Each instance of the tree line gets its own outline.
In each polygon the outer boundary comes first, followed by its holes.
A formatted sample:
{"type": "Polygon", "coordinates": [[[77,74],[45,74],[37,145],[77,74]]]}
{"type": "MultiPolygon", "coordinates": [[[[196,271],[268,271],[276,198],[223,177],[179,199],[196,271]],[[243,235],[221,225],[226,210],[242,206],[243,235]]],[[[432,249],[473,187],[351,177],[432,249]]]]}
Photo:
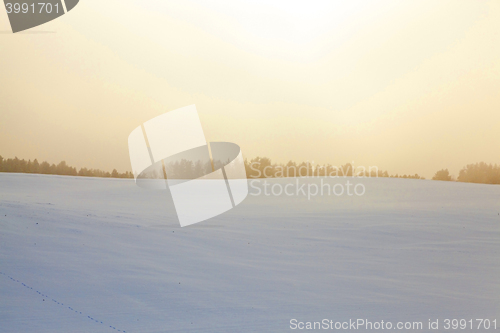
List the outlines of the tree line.
{"type": "MultiPolygon", "coordinates": [[[[297,163],[291,160],[286,164],[282,164],[272,163],[270,158],[265,157],[257,157],[250,160],[245,159],[244,164],[247,178],[271,178],[294,177],[339,177],[343,176],[350,177],[383,177],[417,179],[425,179],[417,174],[413,175],[389,175],[387,171],[382,171],[375,167],[371,167],[367,169],[363,167],[355,167],[350,163],[337,167],[329,164],[321,165],[315,165],[309,162],[305,162],[297,163]]],[[[0,172],[45,174],[112,178],[134,178],[133,173],[128,171],[120,173],[115,169],[111,172],[103,171],[99,169],[77,168],[70,166],[64,161],[56,164],[45,161],[39,163],[37,159],[27,161],[18,157],[5,159],[0,155],[0,172]]],[[[182,178],[180,175],[195,173],[207,174],[206,165],[191,161],[183,160],[172,165],[166,165],[167,173],[176,176],[172,178],[182,178]]],[[[145,178],[159,178],[163,177],[161,172],[154,171],[144,175],[145,178]]],[[[215,160],[214,164],[217,169],[222,164],[215,160]]]]}
{"type": "MultiPolygon", "coordinates": [[[[250,160],[245,159],[244,163],[247,179],[264,178],[303,177],[363,177],[421,179],[426,179],[417,174],[413,175],[391,175],[386,171],[380,170],[376,167],[355,166],[350,163],[338,166],[334,166],[330,164],[318,165],[308,162],[297,163],[293,161],[286,163],[273,163],[268,157],[256,157],[250,160]]],[[[37,159],[27,161],[16,157],[7,159],[0,156],[0,172],[27,173],[61,175],[114,178],[133,178],[132,172],[127,171],[121,173],[114,169],[110,173],[99,169],[77,168],[70,166],[64,161],[56,164],[45,161],[39,163],[37,159]]],[[[500,166],[481,162],[474,164],[470,164],[461,169],[457,178],[451,176],[448,169],[438,170],[432,179],[436,180],[491,184],[500,184],[500,166]]],[[[192,168],[193,172],[207,174],[206,170],[202,172],[207,167],[191,161],[182,161],[178,164],[180,169],[171,170],[167,164],[167,174],[173,174],[177,172],[184,174],[192,168]]]]}
{"type": "Polygon", "coordinates": [[[467,165],[459,171],[459,175],[456,179],[449,173],[448,169],[442,169],[436,172],[436,173],[432,179],[434,180],[449,181],[453,181],[473,183],[494,184],[500,184],[500,166],[498,165],[487,164],[483,162],[481,162],[474,164],[469,164],[467,165]]]}
{"type": "Polygon", "coordinates": [[[16,157],[14,158],[5,159],[0,155],[0,172],[25,173],[44,174],[61,175],[78,176],[97,177],[120,178],[133,178],[133,174],[127,171],[123,173],[119,173],[115,168],[111,173],[96,169],[79,168],[78,172],[75,167],[68,166],[64,160],[58,164],[51,164],[46,161],[39,163],[37,159],[27,161],[16,157]]]}
{"type": "MultiPolygon", "coordinates": [[[[291,160],[286,164],[282,164],[272,163],[270,158],[265,157],[256,157],[250,160],[245,159],[244,164],[246,172],[247,178],[309,177],[333,176],[382,177],[420,179],[425,179],[417,174],[413,175],[389,175],[387,171],[382,171],[375,167],[368,168],[356,167],[349,163],[337,167],[329,164],[321,165],[315,165],[309,162],[305,162],[297,163],[291,160]]],[[[120,178],[133,178],[132,172],[127,171],[123,173],[119,173],[115,168],[112,172],[108,172],[97,169],[80,168],[80,170],[70,166],[64,161],[58,164],[50,163],[46,161],[39,163],[37,159],[27,161],[18,157],[5,159],[0,155],[0,172],[27,173],[97,177],[120,178]]],[[[202,175],[207,173],[207,166],[199,161],[191,161],[183,160],[174,164],[166,164],[167,173],[176,176],[172,178],[182,178],[182,175],[194,173],[202,175]]],[[[155,178],[162,177],[159,172],[153,172],[145,178],[155,178]]],[[[213,161],[216,168],[226,164],[219,161],[213,161]]]]}

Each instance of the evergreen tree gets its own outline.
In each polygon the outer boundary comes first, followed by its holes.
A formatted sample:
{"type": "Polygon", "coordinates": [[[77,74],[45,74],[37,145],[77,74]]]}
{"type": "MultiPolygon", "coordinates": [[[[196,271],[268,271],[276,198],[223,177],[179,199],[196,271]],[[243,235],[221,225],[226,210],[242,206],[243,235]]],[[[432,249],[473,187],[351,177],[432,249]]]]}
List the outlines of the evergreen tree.
{"type": "Polygon", "coordinates": [[[443,169],[438,171],[437,171],[432,180],[450,181],[452,180],[451,174],[450,176],[448,169],[443,169]]]}
{"type": "Polygon", "coordinates": [[[39,173],[39,163],[37,159],[36,158],[33,162],[32,167],[33,173],[39,173]]]}

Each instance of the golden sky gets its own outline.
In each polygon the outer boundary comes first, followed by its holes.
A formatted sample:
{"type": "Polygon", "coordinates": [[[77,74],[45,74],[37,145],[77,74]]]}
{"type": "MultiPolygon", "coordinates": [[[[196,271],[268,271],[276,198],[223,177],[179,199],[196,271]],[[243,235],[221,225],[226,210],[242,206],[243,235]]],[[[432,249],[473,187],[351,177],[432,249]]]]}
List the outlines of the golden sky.
{"type": "Polygon", "coordinates": [[[126,139],[131,131],[145,121],[165,112],[195,103],[208,141],[230,141],[241,146],[244,157],[267,156],[278,163],[291,160],[338,165],[353,161],[355,165],[376,166],[393,174],[419,174],[430,178],[438,169],[447,168],[456,176],[461,167],[474,162],[500,163],[500,1],[292,1],[252,1],[80,0],[79,6],[60,18],[22,33],[11,34],[6,12],[0,8],[0,156],[57,161],[65,160],[69,165],[122,171],[131,170],[126,139]]]}

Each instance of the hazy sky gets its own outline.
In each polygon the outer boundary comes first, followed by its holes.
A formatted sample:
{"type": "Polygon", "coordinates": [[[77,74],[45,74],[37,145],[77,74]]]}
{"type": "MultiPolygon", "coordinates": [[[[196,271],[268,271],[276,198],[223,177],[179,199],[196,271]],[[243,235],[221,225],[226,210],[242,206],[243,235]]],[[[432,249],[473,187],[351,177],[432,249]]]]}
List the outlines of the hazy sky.
{"type": "Polygon", "coordinates": [[[337,165],[353,161],[355,165],[376,166],[391,173],[420,174],[430,178],[438,169],[447,168],[455,175],[465,164],[477,162],[500,163],[500,1],[292,1],[250,1],[80,0],[79,5],[63,17],[23,33],[11,34],[6,12],[0,7],[0,156],[57,161],[65,160],[69,165],[122,171],[131,170],[128,154],[127,139],[131,131],[145,121],[165,112],[195,103],[208,141],[229,141],[241,145],[244,157],[267,156],[278,162],[306,160],[337,165]]]}

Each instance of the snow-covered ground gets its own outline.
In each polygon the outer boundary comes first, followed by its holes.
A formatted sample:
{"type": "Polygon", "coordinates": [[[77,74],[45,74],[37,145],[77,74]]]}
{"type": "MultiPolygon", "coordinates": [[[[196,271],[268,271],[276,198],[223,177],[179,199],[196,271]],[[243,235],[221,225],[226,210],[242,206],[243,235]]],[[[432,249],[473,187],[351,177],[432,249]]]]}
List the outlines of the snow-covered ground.
{"type": "MultiPolygon", "coordinates": [[[[483,318],[496,319],[500,330],[500,186],[399,179],[371,179],[359,181],[367,187],[365,196],[281,197],[251,195],[236,208],[220,216],[190,227],[180,228],[168,191],[150,191],[136,187],[132,180],[12,174],[0,174],[0,332],[289,332],[291,319],[304,322],[328,319],[339,322],[361,318],[373,321],[422,321],[426,332],[428,319],[468,319],[483,318]]],[[[283,184],[291,180],[267,180],[283,184]]],[[[328,183],[345,183],[345,179],[338,179],[328,183]]]]}

